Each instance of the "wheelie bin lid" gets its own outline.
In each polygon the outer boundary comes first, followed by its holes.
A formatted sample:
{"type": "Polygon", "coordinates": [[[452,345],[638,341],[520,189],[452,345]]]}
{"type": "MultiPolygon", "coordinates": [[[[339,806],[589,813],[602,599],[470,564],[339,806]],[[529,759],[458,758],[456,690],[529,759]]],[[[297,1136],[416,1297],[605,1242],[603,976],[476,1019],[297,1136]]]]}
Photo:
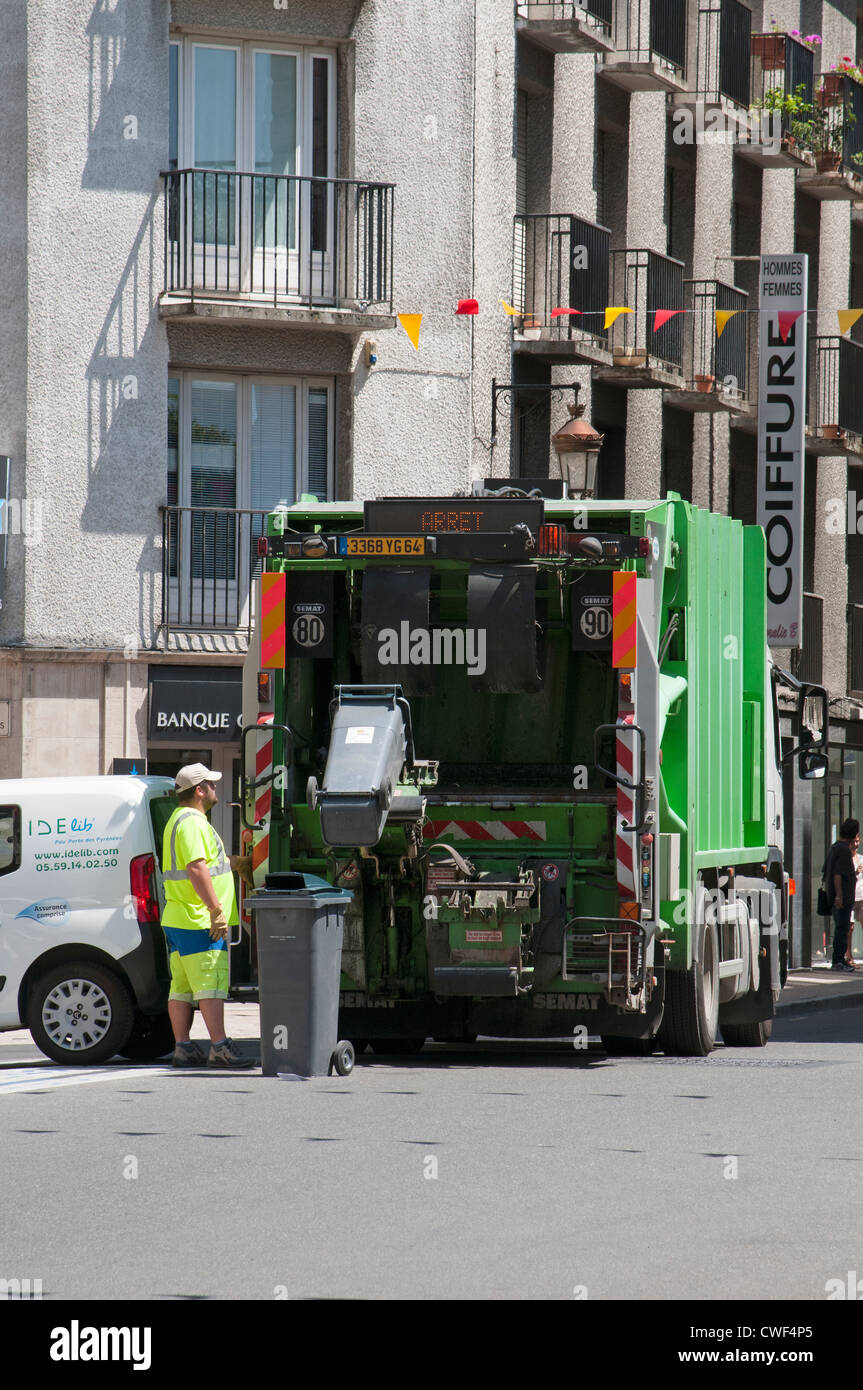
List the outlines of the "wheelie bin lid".
{"type": "Polygon", "coordinates": [[[303,899],[318,898],[348,902],[354,894],[349,890],[335,887],[324,879],[314,874],[294,871],[284,871],[266,874],[263,889],[258,888],[252,897],[265,897],[269,894],[287,895],[303,899]]]}

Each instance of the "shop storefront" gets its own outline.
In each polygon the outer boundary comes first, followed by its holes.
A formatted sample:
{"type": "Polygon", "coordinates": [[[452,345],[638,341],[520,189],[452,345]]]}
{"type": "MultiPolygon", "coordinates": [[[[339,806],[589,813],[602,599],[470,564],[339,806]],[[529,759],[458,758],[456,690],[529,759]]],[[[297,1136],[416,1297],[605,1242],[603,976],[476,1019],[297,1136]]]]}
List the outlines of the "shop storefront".
{"type": "Polygon", "coordinates": [[[212,813],[211,820],[231,853],[239,849],[240,824],[237,803],[240,771],[240,730],[242,718],[242,672],[240,667],[177,666],[160,665],[149,668],[149,710],[147,770],[151,774],[174,776],[178,768],[189,763],[199,762],[222,774],[218,802],[212,813]]]}

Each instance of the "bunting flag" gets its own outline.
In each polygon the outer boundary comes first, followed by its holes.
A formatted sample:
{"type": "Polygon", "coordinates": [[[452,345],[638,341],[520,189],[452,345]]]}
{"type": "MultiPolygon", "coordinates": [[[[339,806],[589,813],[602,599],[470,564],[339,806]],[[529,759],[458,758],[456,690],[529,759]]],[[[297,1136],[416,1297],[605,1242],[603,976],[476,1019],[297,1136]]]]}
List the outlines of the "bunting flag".
{"type": "Polygon", "coordinates": [[[560,307],[552,309],[551,318],[553,318],[564,315],[580,315],[582,311],[571,308],[560,307]]]}
{"type": "Polygon", "coordinates": [[[623,306],[607,306],[605,310],[605,315],[604,328],[606,329],[613,325],[617,318],[622,314],[632,312],[631,308],[623,306]]]}
{"type": "Polygon", "coordinates": [[[802,314],[804,310],[797,310],[793,311],[778,311],[777,316],[781,340],[784,345],[787,341],[788,335],[793,324],[802,314]]]}
{"type": "Polygon", "coordinates": [[[519,312],[505,300],[501,298],[500,302],[503,307],[506,314],[510,316],[518,316],[519,312]]]}
{"type": "Polygon", "coordinates": [[[837,310],[837,314],[839,325],[840,335],[844,336],[853,326],[863,313],[863,309],[846,309],[844,310],[837,310]]]}
{"type": "Polygon", "coordinates": [[[419,350],[419,344],[420,328],[422,320],[422,314],[414,314],[400,313],[397,316],[400,323],[416,350],[419,350]]]}
{"type": "Polygon", "coordinates": [[[721,337],[722,333],[728,322],[740,310],[725,310],[721,311],[717,310],[715,312],[716,334],[717,338],[721,337]]]}
{"type": "Polygon", "coordinates": [[[457,315],[477,315],[479,312],[478,300],[471,298],[459,300],[456,312],[457,315]]]}
{"type": "Polygon", "coordinates": [[[684,311],[681,309],[665,309],[655,311],[653,331],[656,332],[670,319],[677,314],[684,311]]]}

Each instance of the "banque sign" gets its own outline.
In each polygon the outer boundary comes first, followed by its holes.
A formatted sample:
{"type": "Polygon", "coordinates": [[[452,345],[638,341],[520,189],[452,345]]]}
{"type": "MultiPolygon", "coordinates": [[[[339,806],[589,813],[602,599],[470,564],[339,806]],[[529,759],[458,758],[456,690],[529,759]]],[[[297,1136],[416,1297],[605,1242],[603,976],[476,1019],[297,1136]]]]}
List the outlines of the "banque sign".
{"type": "Polygon", "coordinates": [[[767,618],[768,640],[771,645],[794,648],[802,646],[803,473],[806,381],[808,255],[763,255],[760,263],[758,421],[758,462],[757,521],[765,530],[767,546],[767,618]]]}

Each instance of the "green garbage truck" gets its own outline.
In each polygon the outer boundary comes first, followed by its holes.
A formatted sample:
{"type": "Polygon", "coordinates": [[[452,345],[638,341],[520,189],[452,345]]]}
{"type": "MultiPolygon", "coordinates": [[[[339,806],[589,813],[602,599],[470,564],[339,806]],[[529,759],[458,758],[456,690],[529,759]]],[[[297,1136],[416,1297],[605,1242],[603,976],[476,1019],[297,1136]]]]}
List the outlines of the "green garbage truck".
{"type": "MultiPolygon", "coordinates": [[[[828,721],[826,692],[777,668],[766,643],[765,537],[761,529],[690,505],[673,494],[659,501],[575,501],[514,487],[448,498],[408,497],[322,503],[308,497],[270,513],[261,540],[257,625],[245,667],[241,811],[257,884],[282,871],[310,872],[352,892],[343,946],[339,1034],[376,1050],[409,1053],[431,1038],[600,1036],[610,1053],[707,1055],[720,1034],[727,1045],[764,1045],[787,970],[789,886],[781,776],[791,761],[802,778],[825,776],[828,721]],[[781,739],[779,691],[795,735],[781,739]]],[[[238,992],[254,987],[254,925],[249,920],[233,954],[238,992]]]]}

